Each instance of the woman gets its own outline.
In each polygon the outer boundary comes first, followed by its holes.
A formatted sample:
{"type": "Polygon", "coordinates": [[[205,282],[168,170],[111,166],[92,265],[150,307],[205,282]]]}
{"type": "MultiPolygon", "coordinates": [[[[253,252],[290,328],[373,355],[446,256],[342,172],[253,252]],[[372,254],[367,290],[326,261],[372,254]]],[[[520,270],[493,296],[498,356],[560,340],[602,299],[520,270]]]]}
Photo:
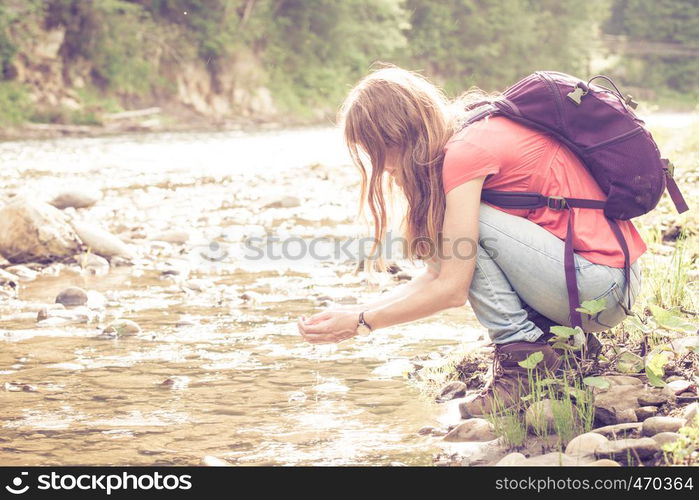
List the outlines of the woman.
{"type": "MultiPolygon", "coordinates": [[[[362,174],[362,200],[367,202],[373,215],[376,241],[384,241],[387,219],[383,185],[385,173],[407,200],[404,225],[411,258],[422,259],[428,264],[422,275],[373,302],[346,309],[327,310],[298,322],[300,333],[311,343],[339,342],[352,336],[429,316],[447,308],[462,306],[468,301],[495,345],[495,368],[492,380],[480,394],[461,405],[464,416],[481,416],[493,411],[496,404],[505,407],[517,404],[528,386],[526,371],[517,364],[536,351],[545,354],[536,371],[557,371],[562,359],[546,342],[547,334],[533,316],[548,318],[555,324],[571,325],[564,267],[564,243],[569,212],[545,207],[533,210],[504,210],[481,202],[481,189],[540,192],[547,195],[605,200],[604,194],[577,157],[553,138],[502,117],[492,117],[462,128],[468,96],[449,104],[440,90],[416,74],[397,68],[383,68],[365,77],[350,93],[341,111],[345,137],[353,160],[362,174]]],[[[583,329],[587,332],[605,330],[621,322],[627,313],[624,256],[601,210],[574,209],[574,242],[577,282],[581,301],[605,299],[606,308],[594,318],[584,318],[583,329]]],[[[638,258],[647,248],[630,221],[619,221],[630,251],[631,272],[630,297],[633,302],[641,285],[638,258]]]]}

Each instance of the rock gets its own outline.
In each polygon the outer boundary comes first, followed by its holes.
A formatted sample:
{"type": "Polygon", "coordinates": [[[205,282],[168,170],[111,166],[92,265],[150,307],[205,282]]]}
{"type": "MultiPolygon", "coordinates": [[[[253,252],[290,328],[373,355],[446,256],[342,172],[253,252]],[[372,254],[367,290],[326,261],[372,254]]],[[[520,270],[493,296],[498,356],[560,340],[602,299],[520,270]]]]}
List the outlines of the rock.
{"type": "Polygon", "coordinates": [[[16,290],[19,286],[20,279],[16,276],[0,268],[0,288],[8,288],[16,290]]]}
{"type": "Polygon", "coordinates": [[[433,427],[434,426],[425,426],[418,430],[418,435],[429,435],[437,437],[445,436],[448,432],[446,429],[433,427]]]}
{"type": "Polygon", "coordinates": [[[667,444],[671,443],[675,441],[681,437],[681,435],[675,432],[662,432],[651,437],[661,447],[667,444]]]}
{"type": "Polygon", "coordinates": [[[204,456],[201,461],[201,465],[209,467],[214,467],[231,466],[231,463],[213,456],[204,456]]]}
{"type": "MultiPolygon", "coordinates": [[[[629,422],[630,414],[627,410],[633,411],[639,406],[638,401],[639,386],[635,384],[634,385],[614,385],[610,387],[604,392],[595,395],[594,404],[595,420],[605,425],[611,425],[623,422],[629,422]]],[[[633,417],[635,420],[635,412],[633,417]]]]}
{"type": "Polygon", "coordinates": [[[444,441],[453,442],[478,442],[491,441],[497,439],[493,425],[488,420],[477,418],[473,418],[463,422],[453,429],[444,437],[444,441]]]}
{"type": "Polygon", "coordinates": [[[694,402],[685,407],[683,412],[683,416],[686,424],[691,424],[699,413],[699,402],[694,402]]]}
{"type": "Polygon", "coordinates": [[[62,304],[58,303],[56,305],[61,307],[45,307],[39,310],[37,314],[37,326],[42,327],[48,327],[61,326],[69,324],[83,324],[91,322],[97,318],[97,314],[91,311],[87,307],[81,306],[75,306],[68,310],[62,304]]]}
{"type": "Polygon", "coordinates": [[[549,399],[545,399],[536,402],[528,407],[525,414],[525,420],[528,430],[536,435],[542,432],[551,432],[555,431],[555,427],[554,406],[559,411],[564,411],[561,401],[553,401],[549,399]]]}
{"type": "Polygon", "coordinates": [[[637,398],[639,406],[661,406],[669,401],[670,397],[667,393],[664,393],[662,389],[647,389],[639,394],[637,398]]]}
{"type": "Polygon", "coordinates": [[[84,253],[75,258],[82,270],[88,274],[92,275],[101,276],[107,274],[110,269],[110,265],[109,261],[102,257],[93,253],[84,253]]]}
{"type": "Polygon", "coordinates": [[[113,338],[136,335],[142,332],[139,325],[131,320],[123,319],[118,319],[105,328],[99,338],[113,338]]]}
{"type": "Polygon", "coordinates": [[[644,437],[645,438],[633,439],[610,440],[599,446],[595,451],[595,456],[599,458],[608,458],[625,463],[629,462],[629,456],[634,462],[636,455],[642,460],[650,458],[661,450],[659,446],[652,438],[644,437]]]}
{"type": "Polygon", "coordinates": [[[5,272],[6,271],[14,275],[22,282],[29,282],[34,281],[37,277],[38,273],[24,265],[16,265],[5,268],[5,272]]]}
{"type": "Polygon", "coordinates": [[[52,206],[22,196],[16,198],[9,204],[0,209],[0,253],[11,262],[15,263],[32,262],[46,262],[68,258],[79,251],[82,243],[79,237],[67,221],[65,215],[52,206]]]}
{"type": "Polygon", "coordinates": [[[102,197],[102,193],[99,191],[93,191],[85,189],[67,189],[62,191],[49,202],[50,205],[62,210],[70,207],[75,208],[86,208],[95,205],[102,197]]]}
{"type": "Polygon", "coordinates": [[[405,281],[412,280],[412,275],[406,272],[400,272],[396,274],[395,274],[394,278],[399,281],[405,281]]]}
{"type": "Polygon", "coordinates": [[[632,434],[639,433],[643,423],[622,423],[620,424],[610,425],[594,429],[590,432],[599,433],[611,439],[615,439],[632,434]]]}
{"type": "Polygon", "coordinates": [[[157,234],[151,238],[152,240],[165,242],[178,245],[183,245],[189,240],[190,236],[188,232],[179,230],[169,230],[157,234]]]}
{"type": "Polygon", "coordinates": [[[500,460],[494,465],[499,466],[511,466],[522,465],[526,462],[527,458],[523,454],[516,452],[507,455],[500,460]]]}
{"type": "Polygon", "coordinates": [[[685,380],[676,380],[668,383],[664,388],[665,392],[669,393],[671,395],[678,395],[686,392],[689,388],[693,386],[692,382],[685,380]]]}
{"type": "Polygon", "coordinates": [[[658,412],[658,407],[654,406],[645,406],[636,409],[635,411],[637,419],[642,422],[647,419],[655,416],[658,412]]]}
{"type": "Polygon", "coordinates": [[[299,198],[294,196],[285,196],[277,200],[271,201],[262,206],[265,208],[291,208],[300,206],[301,202],[299,198]]]}
{"type": "Polygon", "coordinates": [[[175,323],[176,328],[182,328],[186,327],[195,326],[199,324],[195,321],[191,319],[187,318],[181,318],[175,323]]]}
{"type": "Polygon", "coordinates": [[[436,398],[437,402],[444,402],[458,398],[463,397],[467,389],[466,384],[460,381],[452,381],[443,387],[438,397],[436,398]]]}
{"type": "Polygon", "coordinates": [[[88,301],[88,296],[86,291],[78,287],[70,287],[60,292],[56,297],[55,302],[63,305],[66,307],[73,307],[85,305],[88,301]]]}
{"type": "Polygon", "coordinates": [[[572,456],[594,455],[595,449],[602,444],[607,442],[608,440],[604,435],[597,433],[590,432],[588,433],[582,434],[572,439],[568,444],[565,450],[565,454],[572,456]]]}
{"type": "Polygon", "coordinates": [[[72,225],[75,231],[85,245],[91,252],[106,258],[119,257],[130,259],[134,259],[134,254],[131,248],[118,238],[107,231],[92,224],[77,221],[73,221],[72,225]]]}
{"type": "Polygon", "coordinates": [[[641,429],[644,436],[653,436],[659,433],[666,432],[677,432],[685,424],[685,420],[682,418],[676,418],[664,416],[655,416],[657,417],[652,417],[644,421],[641,429]]]}
{"type": "Polygon", "coordinates": [[[553,452],[542,455],[529,458],[519,465],[528,466],[574,466],[580,464],[580,457],[573,457],[557,452],[553,452]]]}
{"type": "Polygon", "coordinates": [[[616,418],[617,423],[629,423],[638,422],[638,418],[636,414],[636,409],[632,408],[617,411],[616,418]]]}
{"type": "Polygon", "coordinates": [[[616,467],[620,467],[621,465],[617,462],[613,460],[607,459],[602,459],[586,464],[588,466],[594,466],[607,467],[611,466],[616,467]]]}

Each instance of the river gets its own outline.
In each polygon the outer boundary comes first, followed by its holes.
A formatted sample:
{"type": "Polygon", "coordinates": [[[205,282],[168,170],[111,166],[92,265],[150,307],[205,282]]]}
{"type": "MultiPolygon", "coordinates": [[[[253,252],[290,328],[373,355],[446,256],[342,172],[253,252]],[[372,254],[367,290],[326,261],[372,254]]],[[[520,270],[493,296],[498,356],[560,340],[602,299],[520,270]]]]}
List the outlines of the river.
{"type": "Polygon", "coordinates": [[[365,339],[348,341],[336,347],[310,345],[302,341],[294,323],[297,317],[322,310],[324,300],[351,303],[400,284],[388,272],[374,277],[354,272],[354,264],[343,258],[252,258],[239,252],[245,236],[271,234],[307,243],[313,238],[345,238],[362,233],[355,218],[360,176],[350,163],[337,129],[324,127],[262,132],[170,133],[0,143],[0,199],[21,192],[44,200],[68,186],[102,191],[103,199],[92,208],[67,211],[72,217],[101,225],[131,245],[137,256],[130,265],[113,265],[107,275],[90,275],[74,264],[56,264],[40,269],[36,279],[21,283],[18,299],[0,299],[0,388],[0,453],[1,465],[198,465],[206,455],[237,465],[429,465],[441,449],[440,439],[416,434],[420,427],[445,423],[444,410],[422,394],[407,376],[415,357],[436,361],[484,335],[467,308],[450,311],[429,319],[380,331],[365,339]],[[67,286],[80,286],[96,300],[88,322],[37,324],[37,312],[67,286]],[[115,318],[128,318],[141,325],[140,335],[110,340],[97,337],[103,327],[115,318]],[[190,234],[185,245],[160,242],[153,235],[175,229],[190,234]]]}

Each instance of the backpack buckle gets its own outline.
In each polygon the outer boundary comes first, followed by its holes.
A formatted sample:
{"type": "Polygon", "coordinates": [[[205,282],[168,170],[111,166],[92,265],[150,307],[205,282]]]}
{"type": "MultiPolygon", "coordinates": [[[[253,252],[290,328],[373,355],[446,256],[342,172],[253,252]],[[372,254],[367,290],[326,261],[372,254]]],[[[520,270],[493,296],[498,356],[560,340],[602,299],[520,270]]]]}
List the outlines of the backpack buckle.
{"type": "Polygon", "coordinates": [[[547,199],[547,207],[554,210],[562,210],[568,208],[568,206],[565,198],[560,196],[549,196],[547,199]]]}
{"type": "Polygon", "coordinates": [[[663,170],[665,171],[666,175],[672,178],[674,178],[674,174],[675,168],[674,164],[668,159],[662,158],[661,161],[662,161],[664,165],[663,170]]]}

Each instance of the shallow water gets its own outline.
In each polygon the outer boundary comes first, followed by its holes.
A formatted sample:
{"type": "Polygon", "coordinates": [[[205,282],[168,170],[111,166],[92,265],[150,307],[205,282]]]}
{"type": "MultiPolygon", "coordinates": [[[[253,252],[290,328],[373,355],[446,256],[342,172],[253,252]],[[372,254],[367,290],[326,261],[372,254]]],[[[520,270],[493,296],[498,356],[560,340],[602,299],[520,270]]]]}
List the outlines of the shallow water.
{"type": "Polygon", "coordinates": [[[445,410],[422,396],[405,374],[412,368],[411,358],[447,354],[482,335],[468,309],[454,310],[419,322],[383,330],[366,339],[349,341],[336,347],[304,344],[296,329],[295,318],[322,310],[321,301],[353,302],[400,284],[389,274],[371,277],[358,273],[347,259],[250,259],[241,254],[241,242],[246,236],[272,234],[307,242],[314,237],[345,238],[361,233],[355,221],[359,176],[349,163],[338,132],[330,127],[254,133],[156,134],[100,138],[0,143],[0,198],[19,191],[47,199],[61,187],[83,185],[102,190],[104,198],[93,208],[67,211],[72,217],[97,223],[131,244],[137,255],[133,265],[114,266],[106,276],[88,275],[72,264],[48,266],[36,280],[22,283],[18,299],[0,299],[0,465],[134,464],[199,464],[207,454],[238,464],[429,464],[441,449],[438,438],[416,435],[419,427],[442,423],[445,410]],[[89,310],[89,322],[56,326],[37,324],[35,312],[71,284],[103,295],[105,304],[89,310]],[[112,340],[96,338],[106,324],[119,316],[138,322],[143,332],[137,336],[112,340]],[[170,229],[186,230],[191,236],[185,245],[156,242],[152,236],[170,229]],[[298,199],[285,209],[266,206],[286,195],[298,199]]]}

